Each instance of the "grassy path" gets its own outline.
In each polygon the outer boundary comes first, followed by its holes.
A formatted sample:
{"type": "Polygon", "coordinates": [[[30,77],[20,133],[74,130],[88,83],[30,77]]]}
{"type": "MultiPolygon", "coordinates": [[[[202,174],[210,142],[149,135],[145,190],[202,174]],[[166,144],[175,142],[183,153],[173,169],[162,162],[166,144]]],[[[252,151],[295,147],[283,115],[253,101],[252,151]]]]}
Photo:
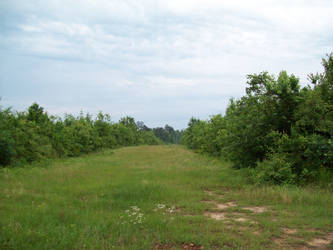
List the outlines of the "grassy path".
{"type": "Polygon", "coordinates": [[[328,191],[308,188],[284,187],[253,187],[247,183],[241,172],[230,169],[227,163],[195,154],[179,146],[142,146],[123,148],[55,162],[45,168],[36,167],[4,170],[0,171],[0,249],[212,249],[233,248],[257,249],[270,248],[329,249],[333,247],[333,194],[328,191]]]}

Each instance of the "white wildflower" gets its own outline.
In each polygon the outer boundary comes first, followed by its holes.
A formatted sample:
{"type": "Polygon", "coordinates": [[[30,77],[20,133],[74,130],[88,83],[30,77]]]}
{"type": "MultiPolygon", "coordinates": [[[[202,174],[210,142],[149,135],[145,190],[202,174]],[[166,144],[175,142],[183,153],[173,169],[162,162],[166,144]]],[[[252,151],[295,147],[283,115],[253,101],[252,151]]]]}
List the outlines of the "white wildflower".
{"type": "Polygon", "coordinates": [[[166,207],[166,205],[162,204],[157,204],[157,207],[160,209],[162,209],[166,207]]]}

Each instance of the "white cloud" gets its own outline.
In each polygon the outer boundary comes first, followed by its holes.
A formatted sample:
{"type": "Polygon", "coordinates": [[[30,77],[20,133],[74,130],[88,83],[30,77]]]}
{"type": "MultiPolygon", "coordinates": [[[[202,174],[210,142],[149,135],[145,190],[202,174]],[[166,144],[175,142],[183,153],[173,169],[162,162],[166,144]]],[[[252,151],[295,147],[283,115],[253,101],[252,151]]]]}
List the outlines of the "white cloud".
{"type": "MultiPolygon", "coordinates": [[[[63,80],[66,86],[84,84],[80,92],[82,96],[87,95],[97,86],[100,90],[96,95],[115,92],[120,97],[116,100],[135,98],[149,104],[149,113],[155,114],[154,110],[163,107],[168,98],[186,107],[186,101],[195,108],[177,109],[183,114],[174,116],[189,117],[198,113],[211,114],[219,110],[216,106],[225,107],[229,96],[239,96],[243,94],[247,74],[268,70],[276,74],[282,69],[300,76],[305,82],[306,74],[320,70],[320,58],[332,50],[333,38],[332,24],[333,3],[329,0],[308,1],[262,0],[247,1],[195,0],[144,1],[102,0],[61,1],[57,0],[44,1],[40,0],[19,2],[3,0],[0,11],[6,11],[1,27],[5,34],[2,44],[3,50],[29,58],[40,58],[41,69],[32,75],[30,66],[22,66],[28,86],[31,81],[44,81],[46,86],[56,79],[60,85],[63,80]],[[223,105],[214,99],[219,94],[224,97],[223,105]],[[42,69],[48,77],[37,77],[42,69]],[[201,102],[200,108],[195,103],[195,99],[201,102]],[[145,102],[152,98],[154,102],[145,102]]],[[[122,107],[114,102],[120,113],[132,110],[133,114],[141,114],[144,107],[135,102],[122,107]],[[136,110],[139,105],[142,111],[136,110]]],[[[91,105],[92,101],[76,99],[84,105],[91,105]]],[[[15,62],[12,67],[7,69],[15,73],[15,62]]],[[[15,76],[8,80],[15,82],[15,76]]]]}

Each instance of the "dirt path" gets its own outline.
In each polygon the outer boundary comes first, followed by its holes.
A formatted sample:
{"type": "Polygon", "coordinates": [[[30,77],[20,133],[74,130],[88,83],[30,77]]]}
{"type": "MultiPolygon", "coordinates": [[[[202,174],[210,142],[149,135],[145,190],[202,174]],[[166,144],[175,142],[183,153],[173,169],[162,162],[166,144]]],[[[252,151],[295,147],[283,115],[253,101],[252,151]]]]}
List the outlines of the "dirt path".
{"type": "MultiPolygon", "coordinates": [[[[273,213],[274,211],[268,207],[260,206],[241,206],[237,204],[237,201],[231,200],[232,201],[221,202],[220,200],[224,198],[223,195],[219,194],[211,190],[206,190],[205,192],[208,198],[201,202],[208,204],[211,208],[204,213],[205,216],[217,221],[222,221],[226,224],[228,229],[237,231],[241,233],[246,231],[258,235],[262,233],[260,224],[257,219],[257,216],[262,213],[273,213]]],[[[278,248],[304,249],[332,249],[331,244],[333,241],[333,232],[326,233],[321,231],[310,228],[304,230],[319,235],[307,240],[300,237],[299,234],[299,230],[295,228],[286,228],[281,228],[281,237],[274,237],[272,240],[278,248]],[[291,244],[291,242],[300,242],[303,241],[302,244],[291,244]]]]}

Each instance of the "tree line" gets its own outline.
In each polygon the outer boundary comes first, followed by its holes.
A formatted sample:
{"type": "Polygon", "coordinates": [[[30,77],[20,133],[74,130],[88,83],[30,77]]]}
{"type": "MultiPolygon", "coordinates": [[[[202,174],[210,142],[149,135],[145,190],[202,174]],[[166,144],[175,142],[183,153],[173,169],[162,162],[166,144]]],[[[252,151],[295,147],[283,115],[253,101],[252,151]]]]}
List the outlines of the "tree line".
{"type": "Polygon", "coordinates": [[[163,128],[150,129],[142,122],[137,122],[131,117],[127,116],[119,120],[119,122],[112,122],[109,114],[105,114],[101,112],[93,119],[91,115],[81,113],[77,116],[66,114],[63,118],[50,115],[40,106],[35,102],[27,110],[22,112],[14,111],[10,108],[4,109],[0,107],[0,165],[5,166],[16,166],[51,158],[73,157],[103,149],[145,144],[152,145],[167,143],[174,143],[179,142],[178,133],[173,128],[167,125],[163,128]]]}
{"type": "Polygon", "coordinates": [[[138,128],[141,130],[148,131],[152,131],[155,136],[163,142],[167,144],[180,144],[181,142],[181,138],[183,131],[181,130],[176,130],[171,126],[167,124],[163,127],[150,128],[145,125],[142,121],[138,121],[137,124],[138,128]]]}
{"type": "Polygon", "coordinates": [[[172,127],[168,125],[165,125],[164,128],[162,127],[153,128],[152,130],[155,136],[162,140],[164,142],[168,144],[179,144],[181,143],[182,131],[178,130],[176,130],[172,127]]]}
{"type": "Polygon", "coordinates": [[[310,82],[308,86],[301,88],[298,78],[292,74],[288,75],[286,71],[281,71],[277,78],[267,72],[248,75],[247,80],[246,95],[238,99],[231,99],[224,116],[220,114],[214,115],[208,120],[203,120],[191,118],[186,129],[183,134],[182,142],[190,148],[202,153],[207,153],[214,156],[221,156],[232,161],[235,168],[247,169],[251,180],[256,183],[297,184],[313,182],[319,179],[331,178],[333,170],[333,53],[332,53],[322,60],[323,73],[312,74],[308,76],[310,82]]]}

